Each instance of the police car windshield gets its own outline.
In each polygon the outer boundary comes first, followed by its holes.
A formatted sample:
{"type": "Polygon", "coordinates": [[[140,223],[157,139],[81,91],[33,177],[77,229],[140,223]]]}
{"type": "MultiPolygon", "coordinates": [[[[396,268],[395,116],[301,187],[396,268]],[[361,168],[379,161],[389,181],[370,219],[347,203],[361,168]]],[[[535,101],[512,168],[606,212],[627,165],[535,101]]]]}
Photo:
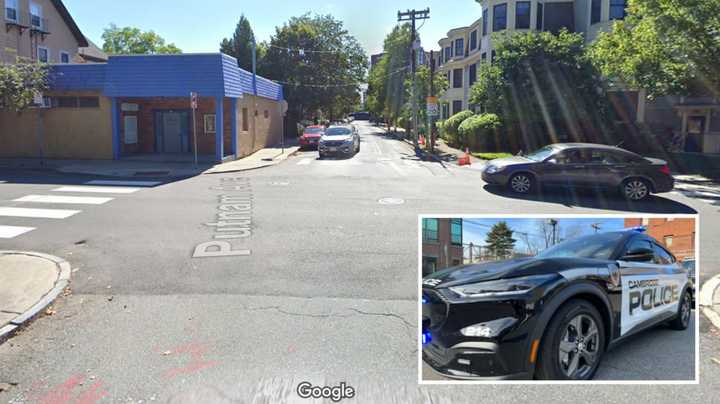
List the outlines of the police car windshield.
{"type": "Polygon", "coordinates": [[[571,239],[560,243],[538,254],[536,258],[567,258],[571,257],[578,258],[584,258],[606,260],[610,259],[617,246],[617,244],[623,237],[623,233],[616,232],[614,233],[605,233],[571,239]]]}

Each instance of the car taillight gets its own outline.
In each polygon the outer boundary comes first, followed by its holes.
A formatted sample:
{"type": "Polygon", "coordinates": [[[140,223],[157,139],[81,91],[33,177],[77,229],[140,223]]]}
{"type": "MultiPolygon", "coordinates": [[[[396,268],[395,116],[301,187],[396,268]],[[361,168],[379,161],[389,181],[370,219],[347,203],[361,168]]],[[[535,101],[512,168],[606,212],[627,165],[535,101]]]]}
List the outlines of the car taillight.
{"type": "Polygon", "coordinates": [[[668,165],[663,165],[660,170],[663,174],[670,175],[671,175],[670,169],[668,165]]]}

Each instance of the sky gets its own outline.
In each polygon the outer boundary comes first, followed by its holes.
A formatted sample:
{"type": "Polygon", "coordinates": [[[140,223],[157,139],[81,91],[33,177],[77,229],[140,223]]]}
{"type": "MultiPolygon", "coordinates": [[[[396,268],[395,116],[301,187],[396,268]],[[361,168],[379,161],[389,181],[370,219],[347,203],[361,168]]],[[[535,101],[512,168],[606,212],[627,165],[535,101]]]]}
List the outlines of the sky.
{"type": "Polygon", "coordinates": [[[368,0],[356,2],[319,0],[272,0],[255,1],[241,0],[82,0],[63,0],[66,6],[85,35],[102,48],[101,34],[112,22],[119,26],[133,26],[145,30],[152,30],[187,53],[208,52],[218,52],[221,39],[232,35],[240,15],[244,14],[250,21],[258,41],[269,40],[276,26],[281,26],[293,16],[299,16],[307,12],[332,15],[343,22],[350,33],[356,37],[369,55],[381,51],[384,38],[397,23],[397,10],[430,8],[430,19],[424,23],[418,22],[420,37],[426,50],[439,48],[437,43],[452,28],[469,25],[481,17],[481,7],[475,0],[428,0],[420,1],[398,0],[368,0]]]}
{"type": "MultiPolygon", "coordinates": [[[[527,233],[527,239],[534,245],[544,247],[543,239],[538,228],[538,221],[547,221],[547,219],[518,219],[507,218],[503,219],[463,219],[463,243],[467,244],[472,242],[475,245],[485,245],[486,234],[491,230],[493,225],[504,220],[513,231],[527,233]]],[[[593,224],[598,224],[601,232],[617,231],[625,228],[624,223],[624,219],[606,218],[582,218],[580,219],[558,219],[561,236],[567,231],[571,234],[579,236],[594,234],[596,230],[590,226],[593,224]]],[[[516,250],[523,252],[527,252],[528,246],[525,241],[525,237],[519,234],[514,234],[513,238],[517,239],[516,246],[516,250]]]]}

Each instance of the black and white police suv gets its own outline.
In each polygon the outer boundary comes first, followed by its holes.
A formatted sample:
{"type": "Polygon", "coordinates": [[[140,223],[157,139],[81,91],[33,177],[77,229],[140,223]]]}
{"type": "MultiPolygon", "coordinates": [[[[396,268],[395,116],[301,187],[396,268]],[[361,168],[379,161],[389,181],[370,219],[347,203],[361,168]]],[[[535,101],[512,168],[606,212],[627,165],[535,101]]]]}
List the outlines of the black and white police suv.
{"type": "Polygon", "coordinates": [[[692,299],[687,270],[677,263],[675,257],[644,232],[642,227],[619,232],[602,233],[568,240],[546,250],[535,257],[456,267],[433,273],[422,280],[422,359],[438,372],[452,378],[471,379],[521,379],[588,380],[595,374],[604,352],[627,336],[667,321],[672,329],[686,330],[690,320],[692,299]]]}

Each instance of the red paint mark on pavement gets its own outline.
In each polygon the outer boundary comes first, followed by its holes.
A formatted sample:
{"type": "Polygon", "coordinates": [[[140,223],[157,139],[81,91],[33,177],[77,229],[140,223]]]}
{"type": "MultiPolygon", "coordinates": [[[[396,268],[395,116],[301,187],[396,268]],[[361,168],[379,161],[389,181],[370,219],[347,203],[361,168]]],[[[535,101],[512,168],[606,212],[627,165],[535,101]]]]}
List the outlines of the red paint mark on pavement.
{"type": "Polygon", "coordinates": [[[190,343],[181,345],[169,351],[172,354],[186,354],[190,356],[190,360],[185,367],[177,367],[169,370],[164,373],[164,377],[170,379],[182,374],[189,374],[204,369],[218,365],[220,361],[208,361],[203,359],[208,350],[208,348],[202,344],[193,342],[190,343]]]}
{"type": "Polygon", "coordinates": [[[85,375],[79,374],[69,378],[61,384],[50,389],[44,396],[40,397],[37,401],[42,404],[68,404],[72,403],[83,404],[93,404],[110,394],[103,388],[103,384],[100,380],[95,382],[83,391],[84,387],[82,386],[85,381],[85,375]]]}

